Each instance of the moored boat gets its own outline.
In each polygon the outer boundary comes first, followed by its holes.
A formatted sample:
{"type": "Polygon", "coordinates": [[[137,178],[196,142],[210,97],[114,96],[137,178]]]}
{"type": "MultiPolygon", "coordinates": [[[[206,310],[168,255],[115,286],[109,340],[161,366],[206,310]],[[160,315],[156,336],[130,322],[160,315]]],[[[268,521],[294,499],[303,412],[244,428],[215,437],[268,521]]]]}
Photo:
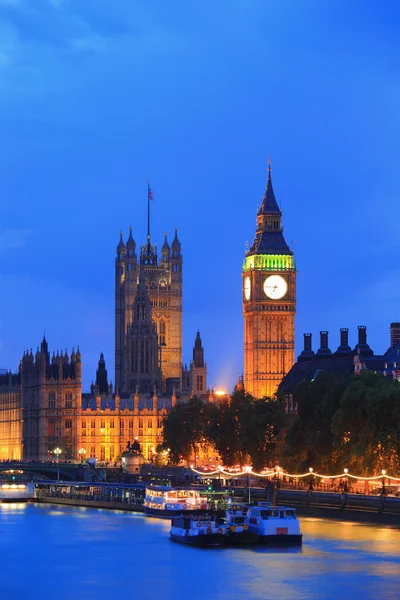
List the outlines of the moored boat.
{"type": "Polygon", "coordinates": [[[226,534],[226,543],[229,545],[243,545],[252,544],[258,542],[260,537],[258,533],[250,529],[247,520],[248,506],[237,504],[233,504],[225,513],[225,522],[223,526],[226,534]]]}
{"type": "Polygon", "coordinates": [[[260,542],[265,544],[280,545],[302,545],[302,537],[299,522],[296,516],[296,512],[294,508],[275,506],[261,503],[257,505],[249,507],[247,515],[247,521],[249,529],[259,535],[260,542]]]}
{"type": "Polygon", "coordinates": [[[33,500],[35,495],[35,487],[33,483],[11,483],[13,484],[6,483],[2,483],[0,486],[0,502],[23,502],[33,500]]]}
{"type": "Polygon", "coordinates": [[[226,545],[226,536],[224,528],[216,523],[215,518],[207,514],[187,514],[173,517],[170,532],[170,536],[173,541],[200,547],[218,547],[226,545]]]}
{"type": "Polygon", "coordinates": [[[195,490],[191,488],[184,488],[161,486],[148,486],[145,490],[145,494],[144,509],[147,516],[166,518],[170,519],[175,516],[182,514],[192,514],[197,511],[204,511],[208,509],[207,499],[201,496],[199,490],[195,490]]]}

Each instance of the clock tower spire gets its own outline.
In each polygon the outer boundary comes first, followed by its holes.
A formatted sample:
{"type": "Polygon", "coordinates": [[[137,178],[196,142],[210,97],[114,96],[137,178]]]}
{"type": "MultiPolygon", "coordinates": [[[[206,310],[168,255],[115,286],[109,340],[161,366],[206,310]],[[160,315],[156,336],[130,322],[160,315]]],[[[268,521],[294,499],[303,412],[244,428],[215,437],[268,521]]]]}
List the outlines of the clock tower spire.
{"type": "Polygon", "coordinates": [[[294,363],[294,324],[296,308],[296,270],[294,256],[285,240],[281,221],[282,213],[277,203],[273,189],[271,173],[271,161],[268,159],[268,174],[267,183],[262,203],[257,215],[256,234],[252,245],[246,253],[242,271],[243,283],[244,347],[244,383],[246,391],[258,398],[274,395],[280,382],[294,363]]]}

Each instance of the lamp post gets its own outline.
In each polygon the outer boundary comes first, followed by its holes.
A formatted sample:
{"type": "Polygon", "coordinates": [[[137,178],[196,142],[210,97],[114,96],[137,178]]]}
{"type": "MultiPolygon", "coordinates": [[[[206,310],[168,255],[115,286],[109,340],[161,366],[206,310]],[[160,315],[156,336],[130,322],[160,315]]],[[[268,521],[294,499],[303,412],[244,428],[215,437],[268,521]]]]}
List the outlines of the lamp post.
{"type": "Polygon", "coordinates": [[[250,475],[252,467],[248,466],[244,468],[247,473],[248,493],[248,499],[249,505],[251,501],[250,480],[250,475]]]}
{"type": "MultiPolygon", "coordinates": [[[[309,487],[309,491],[312,491],[313,489],[313,476],[310,480],[309,487]]],[[[311,476],[313,473],[313,468],[310,467],[309,470],[311,476]]]]}
{"type": "Polygon", "coordinates": [[[383,469],[381,472],[382,474],[382,489],[381,494],[384,495],[386,494],[385,481],[386,470],[383,469]]]}
{"type": "Polygon", "coordinates": [[[347,478],[348,469],[346,468],[344,468],[345,478],[343,492],[346,493],[348,492],[348,476],[347,478]]]}
{"type": "Polygon", "coordinates": [[[59,447],[56,447],[53,451],[57,458],[57,480],[58,482],[60,478],[59,463],[59,458],[62,451],[59,447]]]}
{"type": "Polygon", "coordinates": [[[281,468],[280,466],[276,466],[276,489],[280,489],[280,480],[279,476],[281,468]]]}
{"type": "Polygon", "coordinates": [[[84,461],[84,458],[86,454],[86,450],[85,448],[81,448],[78,452],[78,455],[79,453],[81,459],[81,463],[85,462],[84,461]]]}

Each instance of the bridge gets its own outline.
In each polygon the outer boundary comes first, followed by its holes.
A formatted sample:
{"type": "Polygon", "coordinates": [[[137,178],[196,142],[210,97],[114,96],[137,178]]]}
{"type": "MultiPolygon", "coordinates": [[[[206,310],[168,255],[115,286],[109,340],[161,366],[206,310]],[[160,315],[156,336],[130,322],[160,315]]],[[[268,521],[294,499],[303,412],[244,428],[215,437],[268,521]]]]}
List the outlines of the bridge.
{"type": "Polygon", "coordinates": [[[50,461],[13,461],[8,461],[0,462],[0,480],[7,472],[7,476],[16,478],[16,480],[22,479],[26,479],[27,475],[31,480],[40,479],[72,481],[91,481],[94,471],[91,466],[85,463],[75,463],[62,461],[58,462],[50,461]]]}

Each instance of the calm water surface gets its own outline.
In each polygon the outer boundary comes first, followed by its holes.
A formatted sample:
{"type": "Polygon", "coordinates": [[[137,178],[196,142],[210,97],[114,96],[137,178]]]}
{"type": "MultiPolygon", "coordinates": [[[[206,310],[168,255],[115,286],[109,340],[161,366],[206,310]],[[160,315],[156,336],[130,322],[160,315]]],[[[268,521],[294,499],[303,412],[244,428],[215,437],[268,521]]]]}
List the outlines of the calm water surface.
{"type": "Polygon", "coordinates": [[[400,529],[315,519],[301,519],[304,541],[302,550],[278,550],[262,548],[240,549],[195,549],[169,541],[169,523],[133,513],[46,505],[0,504],[0,600],[105,599],[184,600],[318,599],[368,598],[394,600],[400,599],[400,529]]]}

